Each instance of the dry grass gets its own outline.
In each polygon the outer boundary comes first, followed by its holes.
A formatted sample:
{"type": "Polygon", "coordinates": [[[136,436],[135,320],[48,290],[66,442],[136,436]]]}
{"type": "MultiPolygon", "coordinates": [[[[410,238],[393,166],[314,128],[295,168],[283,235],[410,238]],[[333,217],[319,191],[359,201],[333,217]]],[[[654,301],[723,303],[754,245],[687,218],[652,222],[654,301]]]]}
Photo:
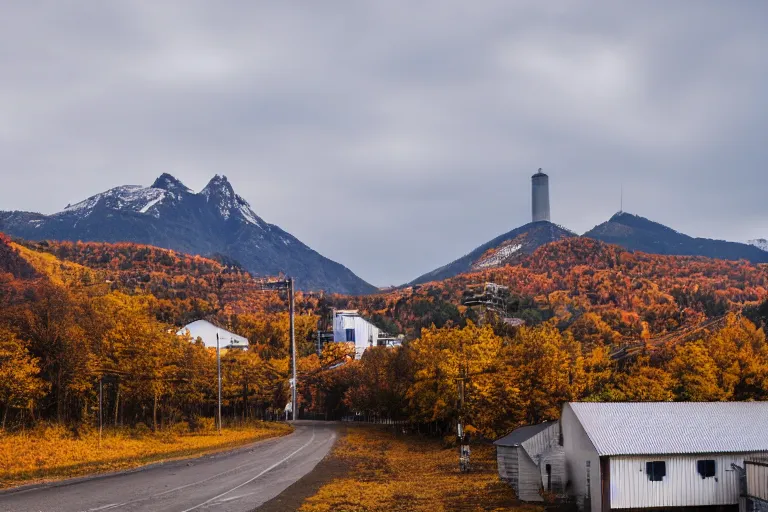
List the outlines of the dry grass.
{"type": "Polygon", "coordinates": [[[499,481],[496,470],[495,453],[492,446],[475,447],[472,454],[473,470],[469,475],[458,472],[458,458],[456,449],[444,449],[439,442],[410,436],[396,436],[392,432],[374,428],[356,427],[349,429],[346,437],[339,441],[332,455],[348,464],[349,470],[344,477],[338,478],[325,485],[299,508],[303,512],[358,512],[411,511],[428,512],[459,511],[522,511],[538,512],[544,508],[520,504],[509,487],[499,481]]]}
{"type": "Polygon", "coordinates": [[[101,448],[99,448],[98,432],[83,433],[75,440],[71,433],[62,427],[47,426],[25,433],[0,435],[0,489],[30,483],[57,480],[79,476],[135,468],[149,463],[180,458],[229,449],[263,439],[289,434],[293,429],[288,424],[258,422],[245,427],[224,429],[221,436],[214,433],[206,434],[187,434],[179,435],[166,432],[156,434],[132,432],[126,429],[105,431],[101,448]]]}

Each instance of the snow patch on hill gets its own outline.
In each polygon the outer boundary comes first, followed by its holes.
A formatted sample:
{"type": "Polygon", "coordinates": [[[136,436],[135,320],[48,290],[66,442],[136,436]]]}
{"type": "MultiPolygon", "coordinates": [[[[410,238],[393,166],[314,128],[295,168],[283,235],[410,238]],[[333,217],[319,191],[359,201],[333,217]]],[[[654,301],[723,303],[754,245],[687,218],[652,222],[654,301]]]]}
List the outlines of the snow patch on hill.
{"type": "Polygon", "coordinates": [[[503,246],[493,254],[482,260],[477,262],[474,266],[476,268],[485,268],[498,266],[508,258],[522,249],[523,245],[521,244],[513,244],[509,245],[503,246]]]}
{"type": "Polygon", "coordinates": [[[768,251],[768,240],[764,239],[753,239],[755,240],[751,240],[747,241],[747,244],[754,246],[764,251],[768,251]]]}
{"type": "Polygon", "coordinates": [[[73,205],[68,205],[63,211],[54,215],[73,214],[81,218],[88,217],[99,204],[103,204],[106,208],[123,211],[132,211],[140,213],[149,213],[150,209],[162,201],[166,196],[167,192],[163,189],[130,185],[113,188],[107,191],[90,197],[73,205]]]}

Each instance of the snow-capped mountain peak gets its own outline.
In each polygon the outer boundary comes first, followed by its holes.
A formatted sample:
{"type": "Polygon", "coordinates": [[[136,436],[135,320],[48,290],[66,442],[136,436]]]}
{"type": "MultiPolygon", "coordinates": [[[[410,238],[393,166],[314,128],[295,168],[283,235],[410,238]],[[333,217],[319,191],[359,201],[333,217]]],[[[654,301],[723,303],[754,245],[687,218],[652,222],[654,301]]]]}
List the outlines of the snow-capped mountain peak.
{"type": "Polygon", "coordinates": [[[79,202],[54,215],[46,215],[29,212],[0,212],[0,230],[28,240],[73,240],[108,242],[128,242],[153,245],[192,254],[209,255],[215,252],[239,262],[254,275],[275,275],[282,273],[295,277],[303,289],[325,290],[336,293],[358,294],[375,292],[376,288],[363,281],[344,266],[325,258],[288,233],[258,217],[244,198],[236,194],[226,177],[217,175],[199,192],[192,191],[170,174],[162,174],[148,187],[131,185],[113,188],[79,202]]]}
{"type": "Polygon", "coordinates": [[[261,228],[263,228],[262,221],[253,211],[247,201],[235,193],[231,184],[225,176],[216,174],[209,182],[200,194],[205,197],[207,202],[215,205],[221,217],[227,220],[237,213],[246,222],[261,228]]]}
{"type": "Polygon", "coordinates": [[[151,186],[151,188],[161,189],[178,194],[179,193],[193,193],[193,191],[187,187],[179,180],[173,176],[167,173],[162,173],[151,186]]]}
{"type": "Polygon", "coordinates": [[[182,201],[201,200],[215,208],[216,213],[225,220],[234,217],[248,224],[264,229],[269,226],[254,213],[247,201],[235,193],[233,188],[225,176],[215,175],[199,194],[195,193],[172,175],[164,173],[149,187],[132,185],[120,186],[90,197],[73,205],[69,205],[62,211],[53,215],[73,217],[80,219],[88,218],[96,208],[125,212],[131,212],[150,215],[159,219],[161,205],[170,206],[182,201]]]}
{"type": "Polygon", "coordinates": [[[138,212],[143,214],[150,213],[154,216],[158,215],[157,211],[152,208],[164,200],[167,194],[166,190],[156,188],[127,185],[114,188],[93,196],[73,205],[69,205],[62,211],[54,215],[74,215],[81,218],[88,217],[99,204],[107,209],[138,212]]]}
{"type": "Polygon", "coordinates": [[[747,241],[747,244],[754,246],[764,251],[768,251],[768,240],[764,239],[753,239],[755,240],[751,240],[747,241]]]}

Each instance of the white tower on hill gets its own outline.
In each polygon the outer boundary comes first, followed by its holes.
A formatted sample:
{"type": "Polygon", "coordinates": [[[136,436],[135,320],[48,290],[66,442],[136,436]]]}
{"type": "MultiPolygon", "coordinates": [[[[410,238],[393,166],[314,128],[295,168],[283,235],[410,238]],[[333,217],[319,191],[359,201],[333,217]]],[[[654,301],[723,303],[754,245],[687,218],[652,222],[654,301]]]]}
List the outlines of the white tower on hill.
{"type": "Polygon", "coordinates": [[[548,175],[543,173],[540,167],[537,173],[532,176],[532,222],[550,221],[549,181],[548,175]]]}

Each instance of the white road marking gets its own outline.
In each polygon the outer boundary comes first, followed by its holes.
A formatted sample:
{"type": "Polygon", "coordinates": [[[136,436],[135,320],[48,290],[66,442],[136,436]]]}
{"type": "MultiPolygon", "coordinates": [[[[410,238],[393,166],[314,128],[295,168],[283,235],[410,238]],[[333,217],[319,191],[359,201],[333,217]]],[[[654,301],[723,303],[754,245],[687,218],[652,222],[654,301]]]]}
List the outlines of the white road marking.
{"type": "MultiPolygon", "coordinates": [[[[234,467],[222,472],[202,480],[176,487],[166,491],[126,502],[115,504],[101,508],[100,510],[105,510],[122,507],[150,500],[194,486],[207,482],[225,475],[250,466],[258,465],[261,461],[256,460],[234,467]]],[[[214,458],[215,454],[205,458],[214,458]]],[[[273,438],[277,440],[281,438],[273,438]]]]}
{"type": "Polygon", "coordinates": [[[226,498],[220,500],[219,499],[217,503],[223,503],[236,500],[256,494],[256,492],[251,492],[253,493],[248,493],[243,495],[239,495],[234,497],[226,498]]]}
{"type": "Polygon", "coordinates": [[[315,432],[313,428],[312,436],[309,441],[299,448],[281,460],[264,470],[254,477],[239,485],[225,492],[207,500],[191,508],[185,510],[182,512],[190,512],[210,503],[254,481],[285,462],[311,444],[315,438],[315,432]]]}
{"type": "MultiPolygon", "coordinates": [[[[217,500],[214,504],[218,504],[233,501],[250,496],[258,492],[252,492],[246,494],[240,495],[233,497],[217,500]]],[[[330,442],[333,443],[336,438],[335,432],[331,437],[322,442],[318,447],[320,447],[330,442]]],[[[227,491],[230,492],[232,491],[227,491]]]]}
{"type": "Polygon", "coordinates": [[[115,508],[113,507],[120,505],[118,504],[109,504],[100,507],[94,508],[89,509],[88,512],[94,512],[104,510],[111,508],[115,508]]]}

